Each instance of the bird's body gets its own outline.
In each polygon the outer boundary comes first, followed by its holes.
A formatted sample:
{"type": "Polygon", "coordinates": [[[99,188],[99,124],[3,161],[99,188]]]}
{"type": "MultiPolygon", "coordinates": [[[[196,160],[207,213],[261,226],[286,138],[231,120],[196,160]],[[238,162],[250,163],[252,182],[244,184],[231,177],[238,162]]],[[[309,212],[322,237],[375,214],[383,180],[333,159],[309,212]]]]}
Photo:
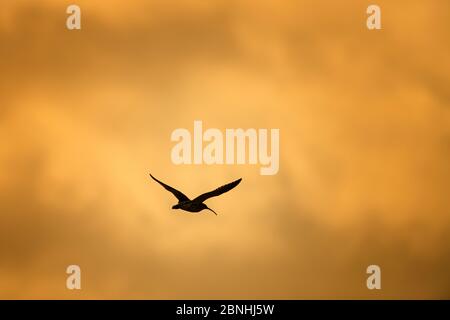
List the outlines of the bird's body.
{"type": "Polygon", "coordinates": [[[199,196],[192,200],[185,195],[181,192],[171,187],[160,181],[154,177],[150,174],[151,178],[153,179],[174,195],[179,201],[176,205],[172,206],[172,209],[180,209],[185,211],[192,212],[196,213],[206,209],[211,211],[217,215],[217,213],[211,209],[206,206],[203,202],[208,199],[222,194],[234,188],[240,183],[242,179],[239,179],[235,181],[220,187],[212,191],[203,194],[199,196]]]}
{"type": "Polygon", "coordinates": [[[206,208],[206,205],[202,203],[195,203],[191,201],[184,201],[172,206],[172,209],[181,209],[190,212],[199,212],[206,208]]]}

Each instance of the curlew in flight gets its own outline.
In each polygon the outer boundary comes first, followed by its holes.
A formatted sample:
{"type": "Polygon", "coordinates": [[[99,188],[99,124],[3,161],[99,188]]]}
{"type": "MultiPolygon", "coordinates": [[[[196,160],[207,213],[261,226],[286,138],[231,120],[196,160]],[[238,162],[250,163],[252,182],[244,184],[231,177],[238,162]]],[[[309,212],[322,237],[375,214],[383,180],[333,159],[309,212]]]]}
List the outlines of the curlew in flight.
{"type": "Polygon", "coordinates": [[[181,209],[190,212],[199,212],[205,209],[212,211],[216,215],[218,214],[213,210],[208,207],[203,202],[208,199],[212,197],[218,196],[234,188],[241,182],[242,178],[220,187],[212,191],[203,194],[191,200],[185,195],[181,192],[171,187],[160,181],[154,177],[150,174],[151,178],[153,179],[174,195],[179,201],[176,205],[172,206],[172,209],[181,209]]]}

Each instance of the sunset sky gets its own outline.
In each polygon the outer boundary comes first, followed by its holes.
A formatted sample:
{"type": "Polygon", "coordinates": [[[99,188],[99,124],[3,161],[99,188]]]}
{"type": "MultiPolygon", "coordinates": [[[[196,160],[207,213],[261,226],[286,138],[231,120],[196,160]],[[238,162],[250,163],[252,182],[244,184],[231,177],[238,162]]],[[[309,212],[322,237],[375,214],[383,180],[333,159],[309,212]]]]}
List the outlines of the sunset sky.
{"type": "Polygon", "coordinates": [[[449,0],[369,1],[185,0],[181,1],[7,0],[0,3],[0,272],[0,299],[343,299],[354,298],[373,299],[450,298],[450,4],[449,0]],[[204,128],[280,129],[280,165],[277,175],[260,176],[260,165],[173,165],[171,133],[179,127],[193,131],[194,120],[202,120],[204,128]],[[198,216],[170,209],[177,200],[148,177],[149,172],[192,197],[242,177],[242,183],[228,194],[206,201],[219,215],[204,211],[198,216]],[[73,263],[82,267],[82,291],[66,289],[66,268],[73,263]],[[366,29],[366,7],[374,2],[381,7],[382,30],[366,29]],[[66,30],[66,7],[74,2],[81,7],[81,30],[66,30]],[[373,264],[381,266],[382,290],[368,290],[366,268],[373,264]]]}

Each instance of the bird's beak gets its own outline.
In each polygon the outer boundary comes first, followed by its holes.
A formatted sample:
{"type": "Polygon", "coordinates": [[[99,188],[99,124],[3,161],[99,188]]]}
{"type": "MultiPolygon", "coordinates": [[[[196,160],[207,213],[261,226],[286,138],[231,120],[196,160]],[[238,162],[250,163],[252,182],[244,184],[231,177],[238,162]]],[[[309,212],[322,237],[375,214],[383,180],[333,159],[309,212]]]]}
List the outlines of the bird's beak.
{"type": "Polygon", "coordinates": [[[208,207],[206,209],[210,210],[211,211],[216,215],[218,214],[213,210],[208,207]]]}

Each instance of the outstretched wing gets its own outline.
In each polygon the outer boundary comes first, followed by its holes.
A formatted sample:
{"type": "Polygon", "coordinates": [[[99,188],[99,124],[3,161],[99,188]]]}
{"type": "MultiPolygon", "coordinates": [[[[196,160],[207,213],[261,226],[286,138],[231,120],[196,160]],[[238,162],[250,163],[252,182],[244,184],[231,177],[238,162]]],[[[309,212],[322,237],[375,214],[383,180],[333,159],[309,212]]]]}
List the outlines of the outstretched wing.
{"type": "Polygon", "coordinates": [[[179,202],[186,201],[190,201],[190,199],[185,195],[181,192],[160,181],[154,177],[150,174],[151,178],[153,179],[161,185],[167,190],[173,194],[179,201],[179,202]]]}
{"type": "Polygon", "coordinates": [[[241,182],[242,178],[228,184],[222,186],[212,191],[203,194],[192,200],[195,202],[203,202],[208,199],[212,197],[218,196],[224,193],[229,191],[235,187],[241,182]]]}

